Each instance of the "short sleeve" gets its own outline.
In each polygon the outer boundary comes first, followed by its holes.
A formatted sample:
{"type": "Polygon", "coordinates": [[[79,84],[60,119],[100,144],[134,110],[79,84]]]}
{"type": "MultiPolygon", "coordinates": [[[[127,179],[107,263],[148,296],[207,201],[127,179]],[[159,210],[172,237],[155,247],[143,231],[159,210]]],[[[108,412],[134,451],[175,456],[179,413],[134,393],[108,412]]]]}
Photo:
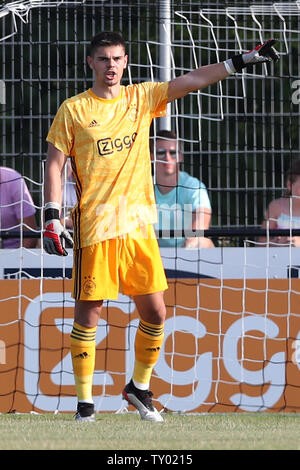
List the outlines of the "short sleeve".
{"type": "Polygon", "coordinates": [[[57,149],[62,151],[65,155],[70,156],[72,152],[73,143],[74,143],[73,121],[71,113],[65,101],[59,108],[50,128],[49,132],[47,136],[46,140],[54,145],[57,149]]]}
{"type": "Polygon", "coordinates": [[[192,200],[193,210],[194,210],[200,207],[203,208],[211,210],[211,205],[208,194],[206,188],[202,183],[200,187],[201,188],[193,190],[192,200]]]}
{"type": "Polygon", "coordinates": [[[169,86],[168,82],[146,82],[144,84],[148,100],[151,116],[152,118],[165,116],[166,112],[168,93],[168,86],[169,86]]]}
{"type": "Polygon", "coordinates": [[[211,210],[211,205],[207,190],[205,184],[196,178],[191,176],[186,173],[182,171],[180,172],[179,185],[181,186],[181,190],[184,198],[185,204],[191,204],[193,211],[201,207],[201,208],[211,210]]]}

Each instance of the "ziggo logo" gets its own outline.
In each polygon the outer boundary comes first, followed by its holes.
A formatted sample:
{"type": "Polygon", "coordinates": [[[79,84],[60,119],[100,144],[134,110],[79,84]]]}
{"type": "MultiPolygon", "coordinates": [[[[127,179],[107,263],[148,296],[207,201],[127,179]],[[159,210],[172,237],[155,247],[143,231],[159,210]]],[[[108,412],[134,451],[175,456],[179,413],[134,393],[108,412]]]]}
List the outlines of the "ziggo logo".
{"type": "MultiPolygon", "coordinates": [[[[165,322],[165,339],[158,362],[155,367],[155,374],[165,382],[177,386],[187,386],[188,391],[193,384],[193,392],[187,396],[175,396],[175,394],[162,394],[156,398],[162,405],[173,411],[189,411],[197,409],[206,402],[214,386],[217,391],[222,385],[222,377],[213,377],[213,369],[217,361],[222,361],[227,373],[232,377],[232,384],[237,385],[242,382],[258,387],[255,396],[231,392],[230,402],[243,411],[261,411],[272,408],[279,400],[285,388],[285,374],[286,362],[285,351],[277,352],[265,361],[261,360],[261,368],[257,370],[246,369],[238,356],[239,342],[246,333],[256,331],[268,339],[276,339],[279,334],[279,327],[275,322],[262,316],[252,316],[236,319],[225,332],[218,357],[211,350],[194,356],[193,366],[187,370],[176,370],[170,366],[170,352],[165,351],[165,346],[168,340],[173,338],[174,330],[192,334],[196,340],[204,338],[208,335],[205,325],[196,318],[186,315],[178,315],[175,320],[172,316],[165,322]],[[268,384],[267,391],[262,392],[262,384],[268,384]],[[260,395],[256,396],[258,388],[260,395]],[[215,386],[216,380],[219,386],[215,386]]],[[[74,303],[70,293],[52,292],[37,297],[27,306],[24,316],[24,337],[26,346],[24,350],[24,390],[28,400],[37,408],[47,411],[55,411],[59,401],[59,411],[73,411],[77,401],[76,397],[47,395],[40,388],[39,378],[40,368],[40,340],[39,327],[40,317],[45,309],[66,306],[73,307],[74,303]],[[39,310],[42,301],[43,311],[39,310]]],[[[74,385],[70,352],[51,370],[51,381],[61,387],[74,385]]],[[[134,361],[133,343],[139,319],[133,319],[124,330],[126,341],[125,348],[126,382],[132,377],[134,361]]],[[[95,397],[100,403],[100,411],[116,411],[120,409],[122,401],[121,390],[120,394],[95,397]]],[[[126,314],[132,314],[136,306],[125,296],[120,295],[118,302],[109,301],[110,307],[118,308],[126,314]]],[[[111,385],[115,382],[108,371],[95,371],[94,385],[111,385]]],[[[62,334],[70,334],[73,322],[71,318],[56,318],[55,325],[62,334]]],[[[99,326],[105,327],[97,329],[96,343],[98,344],[109,335],[109,326],[104,319],[99,319],[99,326]]]]}
{"type": "Polygon", "coordinates": [[[129,136],[127,135],[122,138],[117,138],[113,140],[111,137],[104,138],[97,141],[97,145],[99,154],[100,156],[104,156],[112,154],[116,151],[119,152],[121,151],[125,148],[129,149],[135,141],[137,134],[136,132],[129,136]]]}

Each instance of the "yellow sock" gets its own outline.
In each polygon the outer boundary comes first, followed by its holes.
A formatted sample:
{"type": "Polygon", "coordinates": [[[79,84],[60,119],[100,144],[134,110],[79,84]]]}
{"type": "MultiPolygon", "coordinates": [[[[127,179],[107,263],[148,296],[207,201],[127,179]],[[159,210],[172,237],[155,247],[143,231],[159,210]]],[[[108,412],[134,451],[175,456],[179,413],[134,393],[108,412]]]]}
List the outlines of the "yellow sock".
{"type": "Polygon", "coordinates": [[[93,402],[92,393],[93,376],[95,364],[96,344],[95,340],[97,327],[93,328],[86,328],[74,322],[73,329],[71,335],[71,351],[74,375],[78,400],[79,401],[93,402]]]}
{"type": "Polygon", "coordinates": [[[134,385],[138,388],[147,390],[149,387],[152,371],[159,357],[160,351],[164,336],[164,325],[155,325],[141,320],[136,334],[135,343],[135,363],[133,377],[134,385]]]}

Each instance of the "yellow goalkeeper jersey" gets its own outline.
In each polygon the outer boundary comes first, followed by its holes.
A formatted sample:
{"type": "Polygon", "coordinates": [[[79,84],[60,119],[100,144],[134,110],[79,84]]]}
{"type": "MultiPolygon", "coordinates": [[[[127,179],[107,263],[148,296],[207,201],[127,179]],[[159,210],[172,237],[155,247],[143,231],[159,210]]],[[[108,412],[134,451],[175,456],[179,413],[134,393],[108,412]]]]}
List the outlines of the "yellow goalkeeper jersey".
{"type": "Polygon", "coordinates": [[[47,138],[55,147],[71,158],[78,202],[72,211],[74,226],[74,240],[75,248],[80,248],[123,235],[142,225],[152,224],[157,221],[156,207],[151,172],[151,164],[149,150],[149,129],[153,118],[162,116],[166,113],[168,82],[146,82],[140,84],[121,86],[119,95],[113,99],[102,99],[95,95],[90,89],[64,101],[58,110],[50,129],[47,138]]]}

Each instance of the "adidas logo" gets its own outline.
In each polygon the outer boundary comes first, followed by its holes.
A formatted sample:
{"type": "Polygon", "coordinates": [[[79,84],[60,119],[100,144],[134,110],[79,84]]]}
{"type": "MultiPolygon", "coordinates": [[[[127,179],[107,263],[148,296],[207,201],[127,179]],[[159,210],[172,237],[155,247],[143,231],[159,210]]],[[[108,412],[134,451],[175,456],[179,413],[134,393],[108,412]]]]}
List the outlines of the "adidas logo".
{"type": "Polygon", "coordinates": [[[86,359],[89,357],[89,354],[86,352],[84,352],[79,354],[73,357],[77,358],[86,359]]]}
{"type": "Polygon", "coordinates": [[[91,127],[95,127],[100,125],[96,120],[92,120],[88,126],[90,128],[91,127]]]}

